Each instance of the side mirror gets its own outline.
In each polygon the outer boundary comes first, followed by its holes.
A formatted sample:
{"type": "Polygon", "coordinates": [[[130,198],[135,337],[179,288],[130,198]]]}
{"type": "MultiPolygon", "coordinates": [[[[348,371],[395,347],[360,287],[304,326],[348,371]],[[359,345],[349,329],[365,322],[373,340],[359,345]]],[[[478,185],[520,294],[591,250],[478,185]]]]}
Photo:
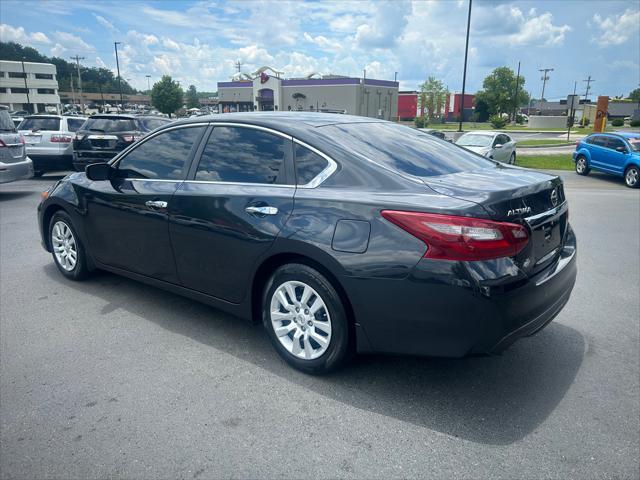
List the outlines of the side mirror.
{"type": "Polygon", "coordinates": [[[94,181],[102,181],[111,179],[113,170],[111,166],[107,163],[96,163],[87,165],[85,169],[85,173],[88,179],[94,181]]]}
{"type": "Polygon", "coordinates": [[[503,147],[503,145],[501,144],[496,144],[493,148],[499,149],[503,147]]]}
{"type": "Polygon", "coordinates": [[[616,147],[616,151],[620,152],[621,153],[627,153],[627,149],[623,146],[618,146],[620,147],[616,147]]]}

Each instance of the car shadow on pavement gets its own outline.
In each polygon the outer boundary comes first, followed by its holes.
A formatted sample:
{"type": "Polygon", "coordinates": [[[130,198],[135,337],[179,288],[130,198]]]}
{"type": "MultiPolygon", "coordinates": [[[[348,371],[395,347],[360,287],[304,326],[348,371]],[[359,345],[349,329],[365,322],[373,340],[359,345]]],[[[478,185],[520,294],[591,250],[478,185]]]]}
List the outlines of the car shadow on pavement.
{"type": "Polygon", "coordinates": [[[32,195],[36,195],[31,191],[0,191],[0,202],[2,202],[17,199],[32,195]]]}
{"type": "Polygon", "coordinates": [[[44,268],[46,275],[58,283],[104,300],[106,304],[96,315],[96,319],[117,309],[122,309],[163,328],[234,356],[327,398],[358,408],[475,442],[498,445],[516,442],[535,430],[554,410],[572,384],[581,365],[585,350],[585,340],[579,332],[556,321],[535,336],[522,339],[501,355],[448,359],[375,355],[359,356],[350,364],[336,373],[323,376],[310,376],[294,370],[281,360],[271,345],[261,325],[254,325],[197,302],[112,274],[100,272],[85,282],[72,282],[63,278],[52,263],[44,268]]]}

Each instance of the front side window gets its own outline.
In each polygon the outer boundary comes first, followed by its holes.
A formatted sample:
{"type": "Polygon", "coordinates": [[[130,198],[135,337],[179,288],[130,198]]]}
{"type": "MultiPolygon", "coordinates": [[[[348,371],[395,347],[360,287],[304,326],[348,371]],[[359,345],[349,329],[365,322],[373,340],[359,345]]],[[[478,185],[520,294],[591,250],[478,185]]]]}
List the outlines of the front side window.
{"type": "Polygon", "coordinates": [[[295,159],[297,183],[299,185],[305,185],[312,181],[312,180],[328,166],[328,161],[324,158],[311,150],[301,145],[295,144],[295,159]]]}
{"type": "Polygon", "coordinates": [[[640,151],[640,137],[631,137],[627,139],[630,147],[631,149],[632,150],[636,152],[640,151]]]}
{"type": "Polygon", "coordinates": [[[609,137],[608,139],[607,146],[609,149],[616,150],[621,147],[625,149],[626,151],[626,146],[622,140],[617,138],[609,137]]]}
{"type": "Polygon", "coordinates": [[[205,127],[192,127],[172,130],[161,133],[151,138],[132,150],[121,159],[118,164],[118,177],[123,178],[131,178],[177,180],[183,179],[186,173],[186,164],[192,149],[202,133],[205,127]]]}
{"type": "Polygon", "coordinates": [[[240,183],[281,184],[285,183],[285,151],[288,141],[282,137],[256,129],[239,127],[215,127],[208,140],[197,169],[195,179],[203,181],[216,181],[240,183]]]}

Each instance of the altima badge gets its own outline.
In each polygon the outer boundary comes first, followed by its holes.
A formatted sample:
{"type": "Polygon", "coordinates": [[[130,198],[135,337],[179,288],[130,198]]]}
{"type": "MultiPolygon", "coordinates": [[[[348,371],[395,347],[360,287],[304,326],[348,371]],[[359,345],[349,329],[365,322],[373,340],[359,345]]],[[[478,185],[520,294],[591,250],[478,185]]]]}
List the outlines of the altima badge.
{"type": "Polygon", "coordinates": [[[511,216],[521,214],[526,214],[531,212],[531,207],[527,206],[525,207],[513,209],[508,210],[507,215],[507,216],[511,216]]]}

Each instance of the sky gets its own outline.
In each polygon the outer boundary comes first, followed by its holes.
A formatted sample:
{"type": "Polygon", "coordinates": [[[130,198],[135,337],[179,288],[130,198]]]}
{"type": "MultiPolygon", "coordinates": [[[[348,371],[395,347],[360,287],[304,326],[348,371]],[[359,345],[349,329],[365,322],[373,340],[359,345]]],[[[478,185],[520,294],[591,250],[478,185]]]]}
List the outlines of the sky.
{"type": "MultiPolygon", "coordinates": [[[[217,81],[228,81],[236,71],[235,63],[240,60],[242,72],[249,73],[264,65],[284,72],[284,77],[298,77],[314,73],[362,76],[365,69],[368,78],[393,79],[396,71],[401,90],[415,90],[429,75],[440,79],[452,91],[461,91],[468,0],[428,1],[424,0],[294,1],[139,1],[135,0],[65,1],[2,0],[0,7],[0,40],[13,41],[36,48],[43,54],[67,58],[76,55],[84,56],[83,65],[116,69],[113,42],[118,41],[121,73],[136,89],[147,89],[147,74],[153,83],[165,74],[204,91],[216,91],[217,81]]],[[[590,95],[626,95],[640,84],[640,1],[503,1],[477,0],[473,1],[466,91],[474,92],[481,88],[483,79],[496,67],[507,66],[515,71],[520,61],[526,90],[539,99],[542,86],[540,68],[553,68],[544,94],[548,100],[564,98],[573,91],[577,80],[577,93],[584,94],[588,75],[593,78],[590,95]]]]}

